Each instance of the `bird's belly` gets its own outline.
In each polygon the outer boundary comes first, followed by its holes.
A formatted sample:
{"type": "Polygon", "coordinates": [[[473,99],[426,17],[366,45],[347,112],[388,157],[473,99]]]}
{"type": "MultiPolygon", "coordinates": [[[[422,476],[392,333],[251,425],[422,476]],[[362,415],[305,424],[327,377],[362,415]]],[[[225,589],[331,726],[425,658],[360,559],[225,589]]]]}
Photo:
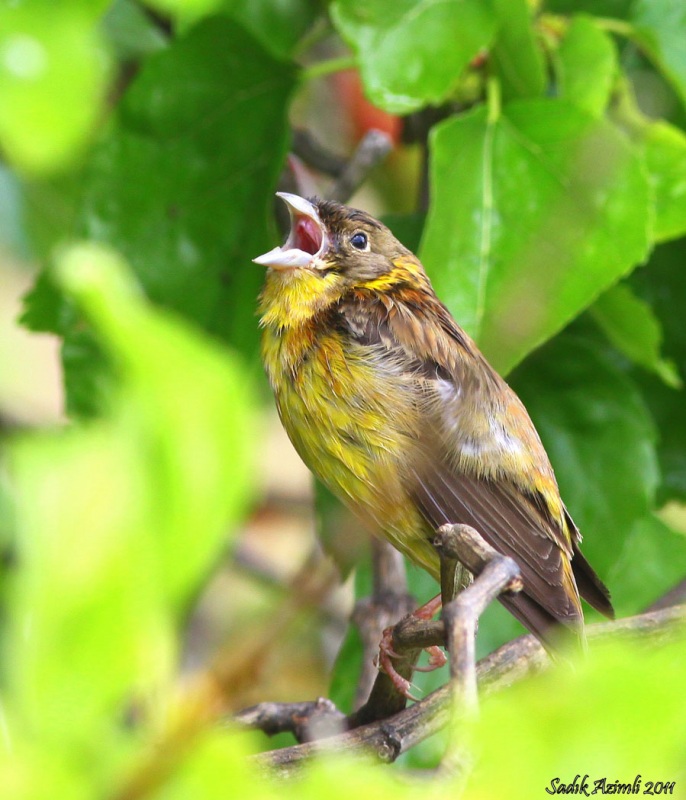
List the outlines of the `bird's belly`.
{"type": "Polygon", "coordinates": [[[419,424],[415,383],[399,369],[353,357],[337,349],[320,349],[293,373],[281,376],[273,384],[278,409],[284,426],[297,451],[314,474],[374,532],[384,534],[411,558],[434,572],[435,555],[429,544],[430,534],[410,495],[411,473],[410,466],[417,455],[419,424]]]}

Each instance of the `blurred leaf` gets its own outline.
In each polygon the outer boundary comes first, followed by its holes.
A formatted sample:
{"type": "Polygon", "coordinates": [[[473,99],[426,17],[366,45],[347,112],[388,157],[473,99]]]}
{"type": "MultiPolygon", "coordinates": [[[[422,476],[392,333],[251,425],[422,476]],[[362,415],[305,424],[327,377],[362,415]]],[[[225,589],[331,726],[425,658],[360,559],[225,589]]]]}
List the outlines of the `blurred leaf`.
{"type": "Polygon", "coordinates": [[[249,261],[268,245],[267,213],[286,148],[285,107],[295,80],[292,68],[271,58],[243,29],[221,16],[200,23],[187,36],[149,59],[123,99],[116,124],[93,156],[82,210],[83,232],[93,239],[120,246],[129,257],[150,297],[226,338],[255,341],[254,306],[263,275],[249,261]]]}
{"type": "Polygon", "coordinates": [[[627,284],[618,284],[603,294],[590,309],[593,317],[615,347],[632,361],[655,373],[669,386],[676,388],[682,386],[682,380],[673,362],[660,356],[663,336],[661,326],[650,305],[635,295],[627,284]]]}
{"type": "Polygon", "coordinates": [[[546,0],[545,5],[546,11],[553,13],[566,14],[586,13],[604,17],[612,17],[621,19],[625,19],[630,13],[634,0],[546,0]]]}
{"type": "Polygon", "coordinates": [[[107,70],[107,57],[96,30],[97,15],[103,4],[26,2],[22,3],[4,3],[0,8],[0,139],[5,156],[20,169],[35,173],[48,173],[66,166],[83,147],[102,111],[101,107],[107,70]]]}
{"type": "Polygon", "coordinates": [[[374,104],[392,113],[407,113],[428,104],[436,104],[444,101],[455,87],[461,72],[478,53],[489,45],[495,32],[496,20],[491,0],[462,0],[448,3],[431,0],[335,0],[330,7],[330,13],[337,30],[359,57],[361,74],[367,95],[374,104]]]}
{"type": "Polygon", "coordinates": [[[243,365],[226,352],[217,350],[174,319],[152,314],[141,302],[137,285],[133,285],[116,259],[103,253],[99,247],[90,244],[69,252],[61,264],[62,281],[84,310],[102,344],[130,391],[127,408],[137,413],[138,421],[147,435],[146,454],[156,466],[148,482],[157,526],[167,540],[161,551],[166,586],[172,597],[182,600],[223,541],[225,520],[242,506],[250,479],[246,473],[252,434],[246,410],[247,388],[243,365]]]}
{"type": "Polygon", "coordinates": [[[242,366],[179,321],[150,310],[117,257],[93,245],[82,245],[65,253],[59,264],[58,279],[92,323],[98,342],[116,363],[119,386],[108,415],[96,423],[23,438],[13,449],[13,475],[17,488],[19,570],[11,594],[13,618],[8,647],[7,682],[18,727],[7,735],[28,734],[49,749],[69,754],[72,763],[98,781],[120,755],[128,734],[122,718],[133,693],[160,687],[175,662],[173,627],[179,612],[225,545],[227,526],[244,511],[249,483],[248,456],[251,438],[247,391],[242,366]]]}
{"type": "Polygon", "coordinates": [[[643,157],[653,193],[655,212],[653,236],[656,242],[676,238],[686,233],[686,135],[678,128],[662,120],[653,120],[641,110],[633,89],[627,79],[618,81],[617,90],[611,110],[613,119],[629,136],[637,150],[643,157]]]}
{"type": "Polygon", "coordinates": [[[545,66],[541,50],[537,44],[532,24],[532,13],[526,0],[494,0],[499,23],[497,34],[490,52],[494,70],[501,84],[503,96],[506,100],[539,96],[543,94],[546,86],[545,66]]]}
{"type": "MultiPolygon", "coordinates": [[[[363,647],[357,626],[349,624],[345,637],[337,654],[332,673],[329,688],[327,695],[338,708],[346,713],[352,712],[358,683],[363,661],[363,647]]],[[[360,597],[356,592],[356,597],[360,597]]]]}
{"type": "Polygon", "coordinates": [[[686,674],[686,647],[682,639],[662,647],[617,645],[594,646],[589,659],[572,666],[560,664],[540,675],[485,700],[477,727],[476,746],[478,760],[464,799],[505,797],[515,800],[546,796],[544,791],[554,794],[553,778],[570,785],[576,776],[588,775],[588,795],[598,788],[597,797],[603,794],[594,781],[605,779],[607,789],[613,789],[615,782],[633,784],[636,778],[641,781],[640,794],[649,781],[677,781],[677,795],[684,776],[684,751],[686,747],[686,722],[681,711],[681,695],[686,674]]]}
{"type": "Polygon", "coordinates": [[[560,95],[566,100],[592,116],[600,117],[606,109],[616,75],[617,63],[615,48],[611,38],[598,28],[590,17],[575,17],[569,26],[557,54],[557,63],[560,95]]]}
{"type": "Polygon", "coordinates": [[[612,594],[613,605],[620,616],[636,614],[642,612],[653,602],[686,577],[686,537],[673,531],[656,517],[651,515],[638,521],[624,543],[621,553],[607,578],[612,594]]]}
{"type": "Polygon", "coordinates": [[[78,216],[78,206],[83,188],[83,184],[79,168],[67,172],[39,180],[25,179],[21,181],[22,199],[22,221],[27,239],[28,256],[38,263],[45,263],[52,258],[56,248],[68,242],[73,237],[78,216]]]}
{"type": "Polygon", "coordinates": [[[649,189],[641,162],[618,130],[605,120],[594,120],[560,99],[510,102],[503,110],[479,108],[438,125],[431,138],[431,168],[433,196],[420,253],[439,295],[500,371],[505,372],[576,316],[604,290],[646,257],[649,245],[651,215],[649,189]]]}
{"type": "Polygon", "coordinates": [[[102,348],[96,336],[89,325],[80,319],[76,324],[74,331],[67,333],[62,345],[61,354],[64,384],[67,390],[65,400],[65,412],[72,418],[91,419],[107,409],[115,382],[112,375],[112,363],[102,348]]]}
{"type": "Polygon", "coordinates": [[[111,46],[118,58],[125,61],[139,59],[164,48],[168,42],[167,38],[141,5],[133,0],[115,0],[105,14],[102,21],[102,29],[104,38],[111,46]]]}
{"type": "Polygon", "coordinates": [[[143,666],[150,668],[144,683],[148,687],[160,681],[173,658],[151,543],[142,526],[147,521],[140,492],[145,480],[129,439],[101,429],[25,442],[16,449],[13,471],[19,487],[17,509],[19,532],[18,549],[22,564],[10,606],[13,616],[9,636],[8,686],[23,726],[42,744],[65,749],[77,748],[96,760],[96,750],[111,751],[120,735],[118,718],[135,681],[144,677],[143,666]],[[22,629],[30,624],[28,635],[22,629]]]}
{"type": "Polygon", "coordinates": [[[479,620],[477,635],[477,658],[481,658],[492,652],[505,643],[528,632],[521,623],[517,620],[499,603],[492,603],[479,620]]]}
{"type": "Polygon", "coordinates": [[[610,357],[583,340],[567,335],[562,335],[529,358],[512,376],[512,383],[530,413],[554,467],[563,499],[584,536],[583,552],[601,577],[606,579],[636,521],[651,512],[659,476],[655,446],[656,433],[652,419],[636,386],[614,364],[610,357]]]}
{"type": "MultiPolygon", "coordinates": [[[[251,767],[250,756],[256,751],[251,735],[242,732],[240,736],[226,730],[212,730],[205,733],[186,759],[180,763],[160,794],[155,795],[162,800],[189,800],[193,797],[202,800],[227,800],[227,784],[230,783],[230,796],[239,797],[256,796],[256,777],[251,767]]],[[[266,784],[258,787],[259,797],[267,799],[272,796],[266,784]]]]}
{"type": "Polygon", "coordinates": [[[678,391],[668,387],[661,381],[651,380],[649,376],[636,376],[640,383],[642,392],[659,431],[658,453],[662,478],[658,499],[662,502],[675,498],[686,502],[686,416],[683,411],[686,406],[686,392],[683,388],[678,391]]]}
{"type": "Polygon", "coordinates": [[[55,280],[53,274],[49,271],[45,271],[39,274],[28,298],[20,320],[25,327],[34,332],[53,332],[64,336],[76,320],[77,315],[73,305],[65,301],[55,280]]]}
{"type": "Polygon", "coordinates": [[[631,19],[637,30],[642,44],[648,51],[669,80],[681,98],[682,102],[686,103],[686,48],[683,43],[686,36],[686,5],[680,0],[635,0],[632,6],[631,19]]]}
{"type": "MultiPolygon", "coordinates": [[[[114,245],[128,258],[150,298],[248,351],[257,344],[256,299],[264,275],[249,260],[270,247],[267,212],[286,148],[285,108],[295,79],[292,68],[274,60],[234,22],[218,16],[200,24],[185,37],[149,58],[123,99],[115,121],[92,156],[86,174],[76,231],[90,239],[114,245]]],[[[89,358],[65,367],[71,376],[85,375],[98,364],[89,358]]],[[[39,301],[34,292],[27,297],[27,314],[35,330],[42,326],[34,305],[39,301]]],[[[78,385],[67,382],[69,408],[81,413],[92,410],[75,401],[78,385]]],[[[45,329],[58,313],[43,308],[45,329]]]]}
{"type": "MultiPolygon", "coordinates": [[[[631,277],[631,284],[638,294],[648,302],[659,318],[664,332],[664,349],[665,355],[674,361],[681,376],[686,375],[686,329],[683,324],[683,309],[686,305],[686,239],[679,239],[656,248],[647,267],[634,273],[631,277]]],[[[657,424],[660,436],[658,450],[663,478],[660,494],[661,501],[673,498],[686,499],[686,403],[686,391],[672,389],[646,375],[637,375],[644,397],[657,424]]]]}
{"type": "Polygon", "coordinates": [[[151,8],[163,13],[177,16],[181,19],[192,20],[198,20],[214,12],[223,0],[144,0],[145,4],[151,8]]]}
{"type": "Polygon", "coordinates": [[[275,57],[286,58],[290,56],[298,43],[317,18],[321,11],[320,0],[224,0],[219,10],[227,14],[242,25],[275,57]]]}
{"type": "Polygon", "coordinates": [[[385,214],[382,219],[396,237],[401,242],[414,253],[418,252],[422,234],[426,218],[424,214],[418,213],[411,214],[385,214]]]}
{"type": "Polygon", "coordinates": [[[345,581],[351,572],[358,567],[360,563],[369,559],[369,548],[370,534],[349,509],[345,507],[338,498],[317,479],[315,479],[315,510],[318,539],[327,554],[334,562],[339,571],[341,580],[345,581]]]}

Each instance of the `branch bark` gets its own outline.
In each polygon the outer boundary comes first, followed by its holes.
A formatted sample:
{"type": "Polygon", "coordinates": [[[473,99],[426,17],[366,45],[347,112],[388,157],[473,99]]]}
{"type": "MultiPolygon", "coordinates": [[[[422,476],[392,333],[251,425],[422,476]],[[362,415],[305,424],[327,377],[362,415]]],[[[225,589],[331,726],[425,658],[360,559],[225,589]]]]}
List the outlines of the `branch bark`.
{"type": "MultiPolygon", "coordinates": [[[[327,750],[345,754],[350,757],[371,758],[383,762],[392,762],[401,754],[441,729],[449,720],[451,705],[451,687],[447,684],[422,700],[388,719],[378,721],[321,741],[306,743],[255,756],[256,763],[273,775],[290,776],[307,760],[317,754],[327,750]]],[[[484,696],[513,684],[546,668],[550,662],[542,646],[532,635],[525,635],[503,646],[477,664],[477,680],[480,694],[484,696]]],[[[604,639],[649,641],[657,644],[669,640],[686,621],[686,607],[677,606],[614,621],[593,624],[587,627],[588,640],[604,639]]]]}

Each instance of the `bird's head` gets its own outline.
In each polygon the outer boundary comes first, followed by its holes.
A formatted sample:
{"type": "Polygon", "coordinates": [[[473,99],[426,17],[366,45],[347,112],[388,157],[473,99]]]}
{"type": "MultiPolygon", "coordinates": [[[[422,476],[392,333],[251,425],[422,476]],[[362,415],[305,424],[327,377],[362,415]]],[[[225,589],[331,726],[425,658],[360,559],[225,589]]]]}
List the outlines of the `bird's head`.
{"type": "Polygon", "coordinates": [[[289,209],[291,228],[285,243],[254,259],[255,263],[269,267],[268,276],[262,299],[263,321],[267,324],[272,320],[281,327],[292,322],[303,321],[340,300],[347,292],[357,289],[384,289],[409,269],[419,277],[423,270],[411,252],[398,241],[387,227],[363,211],[318,198],[305,199],[294,194],[278,193],[289,209]]]}
{"type": "Polygon", "coordinates": [[[388,228],[365,212],[319,198],[305,199],[293,194],[277,193],[286,204],[290,214],[291,228],[286,243],[253,260],[257,263],[281,272],[297,270],[307,270],[323,277],[334,273],[349,285],[372,280],[392,270],[395,259],[411,254],[393,235],[388,228]]]}

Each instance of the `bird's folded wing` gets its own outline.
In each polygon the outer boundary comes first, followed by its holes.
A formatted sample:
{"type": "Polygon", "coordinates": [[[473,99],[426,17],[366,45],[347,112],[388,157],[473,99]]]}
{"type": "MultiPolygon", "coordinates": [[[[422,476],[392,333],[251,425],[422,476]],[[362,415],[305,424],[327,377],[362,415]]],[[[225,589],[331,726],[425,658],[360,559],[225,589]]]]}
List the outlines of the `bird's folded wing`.
{"type": "Polygon", "coordinates": [[[519,564],[525,589],[521,594],[503,597],[504,604],[528,627],[545,640],[550,629],[556,622],[575,627],[581,622],[581,612],[567,555],[556,542],[547,524],[534,504],[524,497],[514,493],[507,485],[450,471],[446,464],[439,461],[424,464],[415,475],[414,498],[427,522],[435,529],[446,523],[465,523],[475,528],[490,545],[500,552],[513,558],[519,564]]]}

